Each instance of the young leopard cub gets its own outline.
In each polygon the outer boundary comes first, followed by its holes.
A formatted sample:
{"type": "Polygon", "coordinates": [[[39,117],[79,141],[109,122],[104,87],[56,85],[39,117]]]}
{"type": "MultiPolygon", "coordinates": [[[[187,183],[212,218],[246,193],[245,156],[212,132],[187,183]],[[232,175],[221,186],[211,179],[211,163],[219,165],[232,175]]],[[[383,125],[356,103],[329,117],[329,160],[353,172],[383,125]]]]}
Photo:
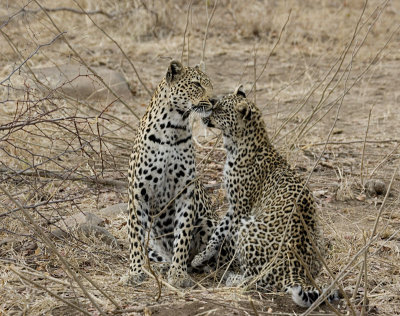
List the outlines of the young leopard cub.
{"type": "Polygon", "coordinates": [[[166,76],[157,87],[146,113],[142,118],[130,160],[128,174],[129,186],[128,190],[129,200],[128,206],[129,216],[128,228],[130,247],[130,271],[122,280],[136,285],[142,282],[146,276],[143,270],[147,251],[151,261],[172,261],[168,274],[168,281],[173,285],[183,287],[189,286],[193,283],[187,274],[188,258],[204,249],[213,230],[215,217],[209,208],[211,204],[205,196],[202,185],[195,177],[195,161],[192,143],[192,134],[189,122],[189,113],[193,110],[199,113],[207,113],[212,106],[208,97],[212,92],[212,85],[207,75],[197,67],[183,67],[180,62],[171,61],[166,76]]]}
{"type": "Polygon", "coordinates": [[[234,94],[223,97],[215,105],[211,115],[202,119],[206,125],[222,130],[227,155],[224,171],[224,179],[229,202],[229,210],[213,234],[205,251],[197,255],[192,262],[192,266],[199,266],[217,253],[223,243],[233,255],[240,270],[240,275],[230,275],[226,284],[239,283],[255,284],[264,289],[290,292],[294,301],[301,306],[310,306],[321,294],[310,285],[306,270],[314,277],[320,271],[320,265],[312,246],[311,239],[321,248],[319,240],[315,207],[312,195],[305,183],[289,166],[285,160],[273,147],[269,140],[265,124],[260,111],[253,103],[246,99],[245,93],[239,87],[234,94]],[[304,227],[302,218],[307,228],[304,227]]]}

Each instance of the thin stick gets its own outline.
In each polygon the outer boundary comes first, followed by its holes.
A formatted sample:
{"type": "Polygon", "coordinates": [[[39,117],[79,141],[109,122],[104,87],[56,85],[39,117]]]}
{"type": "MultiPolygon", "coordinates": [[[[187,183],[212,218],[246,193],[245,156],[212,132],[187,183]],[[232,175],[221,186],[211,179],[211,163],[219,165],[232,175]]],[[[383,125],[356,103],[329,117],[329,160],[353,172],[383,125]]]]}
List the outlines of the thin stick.
{"type": "Polygon", "coordinates": [[[299,144],[300,147],[317,146],[321,146],[326,144],[331,145],[349,145],[363,143],[375,143],[379,144],[384,143],[398,143],[397,147],[393,151],[393,152],[398,148],[400,143],[400,139],[390,139],[386,140],[371,140],[367,141],[363,140],[345,141],[337,141],[321,142],[306,144],[299,144]]]}
{"type": "Polygon", "coordinates": [[[34,281],[27,278],[17,271],[11,266],[10,269],[12,271],[16,274],[22,279],[33,285],[38,288],[46,292],[57,299],[61,301],[67,305],[81,312],[86,315],[91,316],[91,314],[87,312],[87,311],[63,298],[55,293],[49,290],[45,287],[34,281]]]}
{"type": "Polygon", "coordinates": [[[356,284],[353,292],[352,299],[354,300],[356,297],[358,292],[359,286],[360,286],[363,275],[363,265],[361,265],[360,271],[358,276],[356,284]]]}
{"type": "MultiPolygon", "coordinates": [[[[209,18],[208,19],[206,27],[204,36],[202,52],[201,63],[205,63],[205,55],[206,45],[208,33],[209,28],[210,24],[215,12],[217,4],[219,0],[215,0],[214,5],[209,18]]],[[[206,1],[206,7],[207,9],[208,2],[207,0],[206,1]]]]}
{"type": "MultiPolygon", "coordinates": [[[[183,63],[183,59],[185,48],[185,44],[186,36],[188,28],[189,22],[189,16],[193,2],[193,0],[191,0],[188,7],[187,11],[187,15],[185,28],[184,32],[182,48],[181,59],[181,63],[183,63]]],[[[189,65],[189,60],[188,61],[188,67],[189,65]]],[[[189,57],[187,58],[189,59],[189,57]]],[[[188,40],[189,42],[189,39],[188,40]]],[[[189,52],[188,53],[189,55],[189,52]]]]}
{"type": "MultiPolygon", "coordinates": [[[[301,221],[302,221],[303,228],[305,229],[310,240],[313,248],[318,258],[332,279],[336,279],[335,278],[331,270],[327,264],[313,238],[312,237],[311,233],[301,213],[299,213],[301,221]]],[[[356,313],[352,304],[348,296],[339,282],[336,283],[336,284],[343,295],[349,308],[351,311],[352,315],[356,315],[356,313]]],[[[327,290],[326,293],[330,293],[327,290]]],[[[303,266],[307,267],[303,264],[303,266]]],[[[302,260],[301,257],[300,260],[302,260]]]]}
{"type": "Polygon", "coordinates": [[[105,32],[105,30],[97,25],[91,17],[81,6],[76,0],[73,0],[76,5],[81,9],[83,14],[87,14],[86,15],[97,28],[109,39],[116,45],[123,55],[128,62],[131,66],[135,73],[138,79],[141,84],[145,89],[149,96],[152,97],[152,93],[144,83],[141,78],[134,64],[116,40],[113,39],[109,34],[105,32]]]}
{"type": "Polygon", "coordinates": [[[364,167],[364,159],[366,144],[367,137],[369,129],[371,116],[373,106],[372,106],[369,112],[368,121],[366,130],[364,140],[362,151],[361,161],[360,170],[360,176],[361,186],[364,187],[363,171],[364,167]]]}
{"type": "MultiPolygon", "coordinates": [[[[379,237],[375,235],[375,237],[369,240],[368,243],[355,254],[350,261],[342,270],[337,277],[333,280],[329,286],[325,288],[325,293],[329,293],[329,292],[333,287],[336,284],[345,277],[352,271],[350,268],[353,264],[356,259],[367,250],[370,245],[379,237]]],[[[318,307],[324,299],[325,299],[326,295],[321,295],[307,310],[302,316],[306,316],[311,314],[314,310],[314,309],[318,307]]]]}
{"type": "MultiPolygon", "coordinates": [[[[100,9],[101,10],[93,10],[85,12],[83,12],[73,8],[66,7],[50,8],[44,7],[45,10],[49,12],[55,12],[64,11],[73,13],[78,14],[82,14],[95,15],[97,14],[104,15],[109,18],[112,18],[116,16],[116,14],[111,14],[100,9]]],[[[42,11],[40,10],[34,10],[24,9],[23,12],[26,13],[37,13],[42,11]]]]}
{"type": "MultiPolygon", "coordinates": [[[[9,80],[14,73],[21,69],[22,66],[35,55],[36,55],[41,48],[52,45],[53,43],[63,35],[67,33],[64,31],[65,32],[61,32],[56,36],[49,42],[44,44],[40,44],[20,65],[16,68],[4,79],[0,82],[0,85],[9,80]]],[[[3,31],[0,30],[0,32],[4,35],[3,31]]]]}
{"type": "Polygon", "coordinates": [[[38,235],[49,248],[60,260],[66,270],[79,286],[85,295],[91,302],[96,309],[98,310],[101,315],[106,316],[105,312],[100,308],[92,297],[85,288],[82,283],[77,276],[71,269],[69,263],[65,259],[58,251],[51,240],[44,234],[42,230],[36,223],[30,213],[26,211],[23,205],[17,200],[5,189],[0,184],[0,189],[16,206],[20,208],[24,215],[28,220],[38,235]]]}
{"type": "MultiPolygon", "coordinates": [[[[349,268],[358,257],[359,256],[369,249],[370,245],[378,238],[378,235],[375,236],[380,217],[381,217],[385,204],[395,177],[400,167],[400,162],[394,171],[386,194],[383,200],[377,216],[375,222],[373,230],[370,238],[368,242],[364,247],[357,252],[346,266],[342,270],[339,274],[326,290],[328,292],[333,286],[336,283],[343,278],[350,272],[349,268]]],[[[307,316],[321,303],[323,298],[319,297],[309,308],[303,316],[307,316]]]]}
{"type": "Polygon", "coordinates": [[[381,165],[399,148],[400,144],[400,142],[399,142],[392,151],[385,156],[379,164],[378,162],[378,165],[374,168],[369,177],[373,177],[372,176],[381,165]]]}
{"type": "Polygon", "coordinates": [[[268,56],[267,55],[267,59],[260,73],[257,78],[253,84],[252,89],[251,87],[250,91],[253,91],[255,85],[258,80],[259,80],[266,68],[270,59],[270,58],[278,45],[281,39],[283,33],[289,21],[291,14],[292,10],[290,9],[286,20],[278,36],[278,38],[268,56]]]}
{"type": "MultiPolygon", "coordinates": [[[[72,46],[66,38],[65,36],[62,36],[63,40],[65,43],[81,62],[107,89],[109,91],[118,99],[119,99],[119,97],[111,87],[104,81],[102,77],[98,75],[96,71],[91,67],[88,64],[72,46]]],[[[48,18],[56,30],[61,33],[60,29],[56,24],[49,14],[42,6],[39,2],[38,0],[34,0],[34,1],[42,10],[48,18]]],[[[128,110],[133,115],[138,119],[140,119],[139,117],[126,102],[121,99],[120,100],[120,101],[128,110]]]]}
{"type": "MultiPolygon", "coordinates": [[[[362,316],[366,315],[367,309],[367,294],[368,290],[367,263],[367,257],[368,251],[365,251],[364,254],[364,261],[363,265],[364,275],[364,292],[363,305],[361,311],[361,316],[362,316]]],[[[363,232],[363,237],[364,243],[366,243],[366,239],[365,232],[363,232]]]]}
{"type": "MultiPolygon", "coordinates": [[[[323,292],[319,286],[316,283],[314,279],[311,274],[307,265],[304,261],[303,259],[293,246],[291,249],[295,255],[296,257],[300,262],[300,263],[303,267],[309,280],[310,280],[313,286],[317,289],[319,293],[323,293],[323,292]]],[[[326,302],[328,306],[335,314],[340,316],[341,314],[327,299],[326,302]]],[[[304,227],[306,227],[304,220],[303,223],[304,227]]],[[[353,315],[356,315],[354,311],[353,309],[353,315]]]]}
{"type": "Polygon", "coordinates": [[[254,66],[253,68],[254,72],[254,76],[253,93],[254,93],[253,100],[254,104],[256,104],[256,94],[257,86],[256,88],[257,78],[257,69],[256,71],[257,63],[257,53],[256,46],[254,43],[254,66]]]}

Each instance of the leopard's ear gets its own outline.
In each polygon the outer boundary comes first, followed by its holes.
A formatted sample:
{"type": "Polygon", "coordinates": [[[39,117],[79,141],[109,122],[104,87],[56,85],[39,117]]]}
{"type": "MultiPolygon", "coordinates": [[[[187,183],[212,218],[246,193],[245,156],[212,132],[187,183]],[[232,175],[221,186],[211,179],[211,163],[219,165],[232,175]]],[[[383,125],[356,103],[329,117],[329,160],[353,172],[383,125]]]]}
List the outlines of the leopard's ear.
{"type": "Polygon", "coordinates": [[[178,61],[174,61],[176,60],[172,61],[171,62],[168,68],[168,70],[166,75],[166,79],[167,83],[171,83],[172,82],[180,76],[183,72],[183,68],[182,64],[178,61]]]}
{"type": "Polygon", "coordinates": [[[235,89],[234,93],[235,95],[242,96],[244,98],[246,98],[246,94],[245,92],[242,84],[241,84],[235,89]]]}
{"type": "Polygon", "coordinates": [[[203,72],[207,71],[206,70],[206,67],[204,61],[200,61],[200,63],[195,66],[195,68],[203,72]]]}
{"type": "Polygon", "coordinates": [[[250,121],[252,117],[252,111],[250,107],[250,105],[247,101],[244,101],[240,102],[235,105],[235,109],[241,116],[245,121],[250,121]]]}

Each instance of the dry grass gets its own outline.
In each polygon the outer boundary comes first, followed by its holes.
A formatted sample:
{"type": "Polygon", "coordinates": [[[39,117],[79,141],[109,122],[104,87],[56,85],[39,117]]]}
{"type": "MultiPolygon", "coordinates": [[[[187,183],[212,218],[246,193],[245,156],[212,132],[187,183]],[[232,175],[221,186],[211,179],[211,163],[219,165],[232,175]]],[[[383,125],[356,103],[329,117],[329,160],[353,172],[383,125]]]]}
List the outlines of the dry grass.
{"type": "MultiPolygon", "coordinates": [[[[217,287],[212,275],[197,279],[203,287],[186,291],[163,287],[160,300],[156,301],[157,283],[150,279],[142,288],[133,289],[117,283],[127,268],[126,219],[123,215],[105,221],[104,226],[122,243],[120,248],[110,247],[93,236],[74,235],[68,240],[46,240],[40,232],[48,232],[66,216],[85,211],[96,212],[106,206],[126,201],[126,173],[128,158],[138,121],[149,99],[146,89],[153,90],[164,73],[170,58],[181,59],[183,38],[186,27],[184,63],[196,64],[202,57],[204,33],[214,2],[193,1],[190,11],[186,1],[123,1],[62,0],[58,2],[34,0],[1,3],[0,9],[0,185],[3,190],[0,196],[0,314],[61,315],[77,313],[102,314],[116,312],[161,315],[188,315],[212,310],[210,314],[287,314],[305,312],[288,303],[288,297],[217,287]],[[38,76],[36,69],[72,64],[80,65],[82,71],[69,83],[49,82],[38,76]],[[117,88],[96,73],[101,68],[116,70],[126,77],[131,92],[120,100],[117,88]],[[77,99],[67,87],[82,79],[103,90],[102,97],[77,99]],[[21,211],[12,199],[22,204],[27,215],[21,211]],[[58,10],[43,11],[40,6],[58,10]],[[90,14],[81,14],[80,6],[90,14]]],[[[400,228],[398,128],[400,94],[397,70],[400,57],[399,2],[370,0],[363,11],[365,1],[226,1],[220,0],[208,30],[205,60],[217,94],[229,93],[241,82],[249,91],[257,77],[256,94],[257,104],[263,111],[273,142],[299,172],[308,178],[320,208],[320,220],[329,249],[326,261],[334,276],[350,297],[351,309],[342,301],[339,312],[400,314],[399,232],[400,228]],[[361,185],[371,177],[384,180],[392,188],[387,196],[369,197],[361,185]],[[290,11],[290,17],[285,29],[281,31],[290,11]]],[[[220,187],[224,154],[220,143],[205,163],[198,167],[221,213],[225,210],[224,191],[220,187]]],[[[200,162],[216,143],[215,135],[195,127],[200,162]]],[[[332,278],[324,270],[317,281],[321,284],[331,284],[332,278]]]]}

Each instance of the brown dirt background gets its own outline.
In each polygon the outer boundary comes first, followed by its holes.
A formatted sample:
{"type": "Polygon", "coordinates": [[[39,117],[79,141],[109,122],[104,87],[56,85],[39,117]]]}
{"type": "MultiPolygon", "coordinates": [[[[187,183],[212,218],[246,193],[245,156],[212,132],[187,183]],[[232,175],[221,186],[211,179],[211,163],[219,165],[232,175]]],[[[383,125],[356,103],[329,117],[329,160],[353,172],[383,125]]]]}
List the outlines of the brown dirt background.
{"type": "MultiPolygon", "coordinates": [[[[376,313],[384,315],[400,314],[400,242],[399,163],[400,81],[399,72],[400,50],[400,1],[369,0],[361,17],[365,2],[360,0],[304,1],[220,0],[208,30],[205,52],[206,70],[213,82],[215,95],[230,93],[241,82],[263,112],[272,141],[279,150],[304,177],[309,177],[319,208],[320,220],[329,249],[326,262],[335,277],[344,271],[350,272],[338,281],[351,298],[353,311],[343,301],[335,305],[342,314],[376,313]],[[381,179],[387,186],[393,180],[389,196],[369,196],[364,189],[364,183],[371,179],[381,179]],[[370,238],[375,238],[366,252],[347,267],[353,257],[370,238]],[[350,48],[345,58],[339,58],[350,42],[350,48]],[[378,218],[377,233],[372,236],[374,224],[378,218]],[[280,34],[290,11],[289,23],[280,34]],[[254,78],[258,76],[255,93],[253,89],[254,78]],[[362,270],[366,261],[367,278],[362,270]],[[367,306],[362,309],[365,292],[367,306]],[[355,286],[362,272],[360,286],[355,286]],[[382,214],[377,218],[383,202],[382,214]],[[357,33],[351,42],[357,24],[357,33]]],[[[214,1],[193,1],[190,12],[186,1],[126,1],[61,0],[56,3],[52,1],[3,1],[0,5],[0,162],[0,185],[26,206],[42,204],[28,210],[43,231],[48,232],[65,217],[85,210],[101,215],[100,209],[113,204],[126,202],[125,182],[129,154],[138,120],[133,114],[142,116],[149,98],[128,60],[104,32],[118,43],[135,66],[143,83],[152,91],[164,75],[170,59],[176,59],[193,66],[201,60],[206,23],[214,5],[214,1]],[[80,76],[96,85],[96,76],[87,76],[84,63],[97,69],[114,70],[125,75],[131,92],[121,95],[130,110],[108,92],[95,102],[89,98],[78,101],[72,92],[53,82],[53,89],[44,89],[29,70],[79,64],[80,76]],[[19,129],[9,127],[18,120],[25,122],[50,109],[55,109],[52,118],[85,117],[76,125],[67,120],[64,128],[42,122],[19,129]],[[42,44],[48,43],[62,31],[70,47],[61,38],[39,49],[8,81],[1,82],[42,44]],[[47,8],[70,8],[101,12],[88,16],[65,10],[48,12],[53,24],[37,3],[47,8]],[[90,144],[85,151],[75,148],[82,140],[90,144]],[[34,174],[17,173],[31,166],[34,174]],[[181,55],[185,31],[185,51],[181,55]],[[25,106],[34,110],[23,112],[25,106]],[[44,170],[55,171],[47,175],[44,170]]],[[[77,271],[82,270],[113,298],[127,315],[281,315],[305,313],[287,295],[252,292],[218,286],[211,275],[194,275],[199,284],[195,289],[179,290],[163,286],[160,300],[156,281],[150,280],[138,289],[117,284],[127,268],[126,215],[105,218],[104,227],[120,241],[121,247],[111,247],[94,236],[73,236],[67,240],[54,240],[57,249],[77,271]]],[[[14,271],[95,315],[100,314],[64,269],[60,261],[42,241],[20,211],[1,216],[17,207],[2,191],[0,197],[0,315],[71,315],[80,313],[18,275],[14,271]]],[[[200,163],[198,170],[221,213],[227,208],[221,186],[224,151],[214,131],[206,131],[195,122],[195,133],[199,162],[208,155],[206,162],[200,163]]],[[[105,314],[118,313],[114,304],[83,278],[84,284],[105,314]]],[[[324,270],[316,282],[329,285],[332,279],[324,270]]],[[[316,309],[312,315],[333,313],[324,305],[316,309]]]]}

